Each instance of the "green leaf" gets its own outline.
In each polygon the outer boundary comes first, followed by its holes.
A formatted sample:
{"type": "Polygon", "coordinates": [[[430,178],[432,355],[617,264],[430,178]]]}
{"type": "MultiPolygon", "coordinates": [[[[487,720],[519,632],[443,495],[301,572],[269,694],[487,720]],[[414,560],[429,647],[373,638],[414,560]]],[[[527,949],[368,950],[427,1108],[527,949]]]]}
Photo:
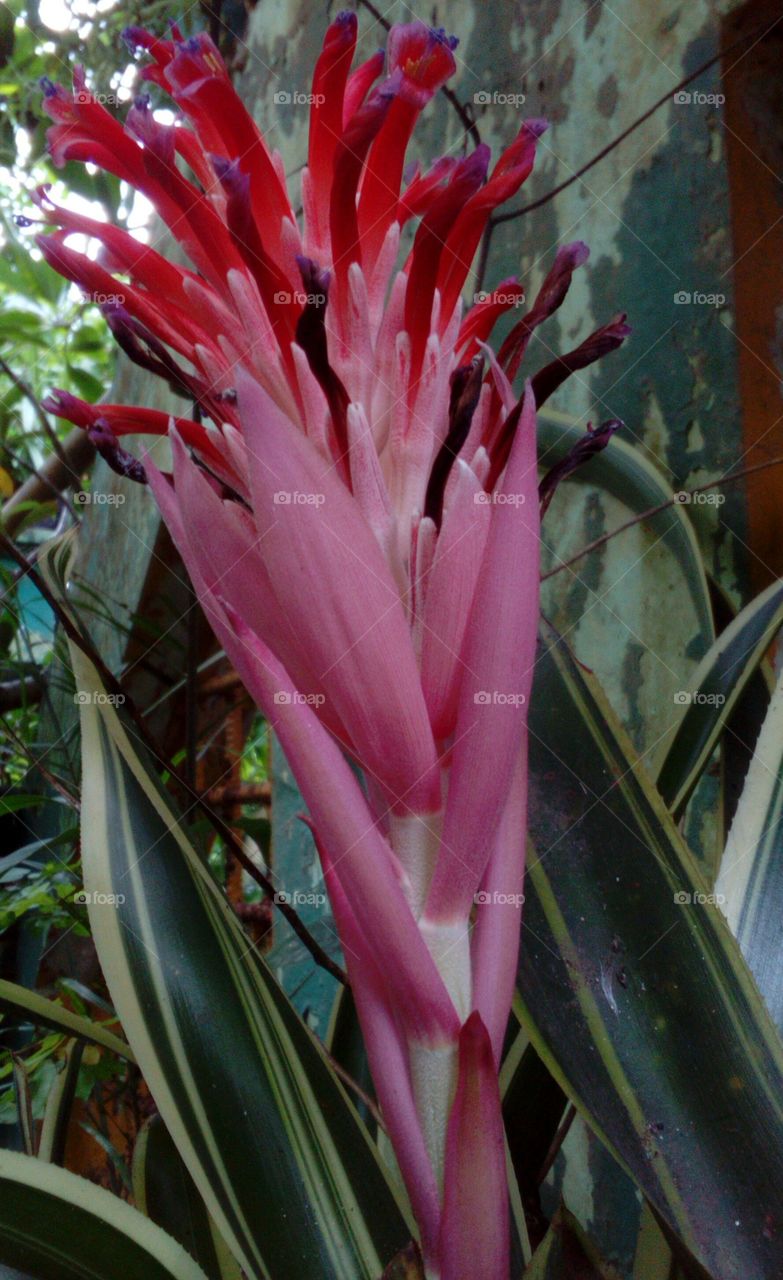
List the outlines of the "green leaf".
{"type": "Polygon", "coordinates": [[[541,655],[531,705],[531,842],[519,972],[520,1014],[544,1063],[664,1219],[717,1280],[783,1274],[783,1236],[768,1229],[783,1179],[783,1048],[720,910],[708,901],[709,890],[596,683],[560,642],[541,655]]]}
{"type": "Polygon", "coordinates": [[[68,1042],[62,1059],[56,1063],[57,1074],[47,1097],[37,1154],[39,1159],[63,1165],[71,1110],[74,1099],[84,1045],[82,1041],[74,1038],[68,1042]]]}
{"type": "Polygon", "coordinates": [[[17,1120],[25,1152],[31,1156],[35,1155],[35,1136],[30,1081],[24,1059],[12,1052],[12,1071],[16,1098],[17,1120]]]}
{"type": "Polygon", "coordinates": [[[100,1045],[130,1061],[136,1061],[129,1045],[117,1036],[106,1030],[103,1025],[76,1014],[36,992],[6,980],[0,979],[0,1009],[5,1009],[14,1014],[23,1014],[24,1020],[38,1025],[50,1027],[71,1036],[75,1036],[100,1045]]]}
{"type": "Polygon", "coordinates": [[[132,1180],[134,1198],[137,1208],[178,1241],[199,1264],[211,1280],[240,1280],[240,1269],[221,1240],[192,1179],[186,1169],[160,1116],[155,1116],[145,1124],[137,1139],[133,1153],[132,1180]]]}
{"type": "MultiPolygon", "coordinates": [[[[325,1041],[326,1046],[332,1057],[370,1098],[375,1099],[375,1092],[353,995],[349,988],[341,987],[337,992],[325,1041]]],[[[364,1122],[374,1135],[377,1127],[368,1107],[360,1099],[354,1098],[354,1102],[364,1122]]]]}
{"type": "MultiPolygon", "coordinates": [[[[628,444],[619,436],[614,436],[610,445],[572,475],[566,483],[595,485],[621,502],[637,515],[671,501],[673,497],[671,483],[647,458],[641,450],[628,444]]],[[[695,609],[698,629],[692,645],[694,652],[703,653],[711,643],[714,632],[708,585],[698,539],[682,505],[676,503],[646,520],[645,525],[659,542],[664,540],[680,567],[695,609]]],[[[584,435],[584,428],[551,418],[545,409],[538,419],[539,466],[548,469],[564,458],[584,435]]]]}
{"type": "Polygon", "coordinates": [[[725,848],[716,887],[730,926],[753,973],[770,1012],[778,1028],[783,1030],[783,953],[781,949],[781,920],[783,916],[783,729],[783,679],[782,675],[773,695],[757,741],[725,848]]]}
{"type": "Polygon", "coordinates": [[[679,817],[714,750],[728,718],[783,622],[783,581],[777,581],[742,610],[722,633],[704,657],[689,682],[691,688],[683,691],[683,712],[673,740],[662,763],[657,780],[658,789],[675,816],[679,817]]]}
{"type": "Polygon", "coordinates": [[[106,388],[103,381],[87,371],[75,366],[69,365],[68,370],[69,378],[75,385],[81,396],[86,397],[92,400],[100,398],[105,392],[106,388]]]}
{"type": "MultiPolygon", "coordinates": [[[[290,1280],[309,1274],[322,1280],[375,1280],[386,1262],[412,1235],[377,1152],[315,1038],[299,1018],[238,924],[237,918],[189,842],[167,796],[140,757],[125,727],[122,709],[94,700],[81,706],[83,761],[82,852],[92,931],[111,996],[164,1121],[215,1222],[248,1274],[290,1280]]],[[[102,689],[98,673],[76,648],[71,649],[77,688],[102,689]]]]}
{"type": "Polygon", "coordinates": [[[9,1150],[0,1150],[0,1264],[17,1268],[37,1280],[117,1280],[118,1269],[124,1280],[205,1280],[203,1272],[178,1243],[133,1208],[100,1187],[59,1167],[9,1150]]]}

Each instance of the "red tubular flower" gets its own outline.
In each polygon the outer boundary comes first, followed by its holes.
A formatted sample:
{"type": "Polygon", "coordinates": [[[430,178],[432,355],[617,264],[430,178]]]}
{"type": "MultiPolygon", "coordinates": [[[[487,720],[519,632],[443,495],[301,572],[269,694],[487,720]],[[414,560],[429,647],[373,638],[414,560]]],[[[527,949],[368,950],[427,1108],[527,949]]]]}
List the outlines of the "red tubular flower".
{"type": "MultiPolygon", "coordinates": [[[[204,423],[138,406],[90,405],[58,390],[46,407],[90,431],[105,457],[126,474],[147,478],[216,634],[282,743],[306,801],[347,962],[380,1102],[420,1228],[428,1274],[454,1280],[466,1273],[501,1280],[509,1266],[503,1135],[496,1075],[516,971],[526,812],[526,724],[538,620],[539,506],[535,442],[535,407],[567,377],[620,344],[628,331],[621,316],[533,376],[520,399],[511,386],[535,329],[560,306],[587,250],[581,243],[562,248],[531,309],[513,325],[496,358],[486,346],[498,317],[525,299],[518,280],[506,280],[463,315],[462,293],[487,219],[526,181],[545,122],[528,120],[489,173],[489,148],[440,159],[403,185],[407,147],[422,109],[455,70],[455,41],[417,21],[391,28],[387,49],[353,70],[356,16],[341,13],[329,28],[314,71],[308,165],[302,176],[303,225],[296,221],[281,162],[243,106],[209,37],[162,39],[135,27],[126,39],[151,57],[143,75],[182,112],[175,126],[158,122],[147,97],[133,104],[124,127],[96,102],[77,71],[74,94],[46,83],[52,159],[90,161],[130,183],[151,201],[190,261],[181,267],[121,230],[57,207],[42,190],[34,198],[52,229],[37,240],[50,265],[104,303],[105,318],[126,354],[194,400],[204,423]],[[135,465],[118,441],[131,432],[170,436],[174,473],[135,465]],[[399,227],[419,221],[408,260],[398,268],[399,227]],[[70,246],[74,232],[102,242],[97,261],[70,246]],[[345,755],[364,771],[364,791],[345,755]]],[[[609,427],[592,434],[579,457],[609,440],[609,427]]]]}

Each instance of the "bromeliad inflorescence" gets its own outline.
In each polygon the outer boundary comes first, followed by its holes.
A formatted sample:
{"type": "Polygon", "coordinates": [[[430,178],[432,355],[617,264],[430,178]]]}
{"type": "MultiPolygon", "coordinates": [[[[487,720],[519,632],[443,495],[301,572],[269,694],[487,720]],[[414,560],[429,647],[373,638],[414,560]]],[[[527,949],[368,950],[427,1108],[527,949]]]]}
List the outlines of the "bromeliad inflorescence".
{"type": "Polygon", "coordinates": [[[513,990],[519,936],[526,811],[526,723],[538,622],[539,522],[534,410],[571,374],[620,344],[627,331],[621,316],[533,375],[520,399],[511,387],[536,329],[560,305],[587,250],[580,242],[561,248],[539,294],[494,354],[487,344],[498,317],[525,300],[519,281],[507,280],[464,312],[462,295],[492,210],[515,194],[531,171],[544,121],[527,120],[492,169],[487,146],[416,169],[403,186],[407,147],[422,109],[455,69],[453,39],[418,22],[392,27],[386,49],[351,70],[357,34],[353,13],[332,22],[315,68],[301,226],[294,214],[282,165],[243,106],[209,37],[161,39],[134,27],[125,36],[152,57],[142,75],[172,97],[182,116],[174,126],[158,122],[147,96],[131,105],[124,127],[96,101],[78,70],[73,93],[46,83],[50,151],[57,165],[76,158],[109,171],[147,197],[191,263],[180,267],[120,229],[55,206],[42,189],[36,203],[55,230],[37,239],[47,261],[90,294],[113,297],[102,309],[118,343],[136,363],[169,381],[199,408],[194,416],[171,417],[147,407],[86,403],[60,390],[47,407],[88,430],[112,465],[139,479],[145,472],[117,443],[127,432],[169,435],[174,473],[144,462],[147,478],[217,636],[283,745],[308,807],[385,1122],[415,1211],[429,1275],[494,1280],[508,1275],[508,1203],[497,1069],[513,990]],[[101,242],[97,260],[68,245],[73,232],[101,242]],[[417,223],[410,250],[399,267],[401,229],[417,223]]]}

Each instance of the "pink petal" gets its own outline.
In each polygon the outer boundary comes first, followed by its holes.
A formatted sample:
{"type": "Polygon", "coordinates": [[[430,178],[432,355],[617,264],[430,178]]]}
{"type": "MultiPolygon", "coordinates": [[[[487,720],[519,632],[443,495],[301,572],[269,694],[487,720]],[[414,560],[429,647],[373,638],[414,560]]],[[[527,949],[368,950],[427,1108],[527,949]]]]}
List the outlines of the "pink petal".
{"type": "Polygon", "coordinates": [[[495,1064],[499,1066],[516,980],[521,923],[525,860],[527,792],[527,753],[523,747],[514,775],[488,866],[477,899],[476,916],[471,942],[473,981],[473,1003],[487,1028],[492,1045],[495,1064]]]}
{"type": "Polygon", "coordinates": [[[437,759],[410,635],[398,589],[358,505],[331,468],[255,382],[240,370],[237,379],[238,404],[248,451],[251,488],[261,551],[278,603],[296,632],[309,667],[328,691],[336,715],[345,726],[362,766],[380,781],[395,811],[431,812],[440,804],[437,759]]]}
{"type": "Polygon", "coordinates": [[[375,826],[367,801],[344,757],[307,702],[302,699],[283,666],[227,603],[213,601],[213,608],[226,610],[221,633],[228,655],[277,736],[301,790],[328,859],[368,943],[394,995],[396,1014],[412,1034],[426,1043],[450,1042],[457,1034],[457,1015],[415,921],[403,888],[401,869],[389,846],[375,826]]]}
{"type": "Polygon", "coordinates": [[[445,510],[432,564],[425,581],[426,602],[424,610],[421,653],[421,677],[434,734],[437,740],[445,738],[453,732],[464,668],[462,649],[470,611],[483,556],[490,518],[490,508],[485,500],[487,496],[473,473],[459,458],[456,465],[456,482],[445,510]]]}
{"type": "Polygon", "coordinates": [[[526,728],[526,707],[531,687],[537,637],[539,577],[539,533],[534,400],[528,386],[502,489],[495,494],[483,568],[473,603],[464,652],[466,671],[462,684],[444,825],[443,842],[425,910],[425,917],[441,921],[467,919],[487,865],[526,728]]]}
{"type": "Polygon", "coordinates": [[[180,550],[191,576],[198,575],[212,593],[226,599],[242,617],[246,625],[259,636],[284,663],[300,693],[313,697],[323,720],[346,748],[351,746],[344,727],[336,716],[322,684],[306,661],[296,631],[276,604],[273,588],[258,548],[258,534],[250,514],[234,502],[222,501],[203,471],[193,463],[176,433],[171,433],[176,497],[183,515],[186,543],[180,550]]]}
{"type": "Polygon", "coordinates": [[[444,1203],[440,1243],[441,1280],[504,1280],[509,1274],[509,1218],[504,1133],[498,1083],[489,1037],[479,1014],[475,1011],[463,1026],[459,1041],[459,1071],[457,1089],[451,1112],[447,1136],[444,1203]]]}
{"type": "Polygon", "coordinates": [[[319,245],[328,246],[328,214],[336,146],[343,131],[343,107],[346,84],[356,43],[357,21],[355,13],[342,12],[328,28],[313,75],[312,90],[313,102],[310,115],[308,166],[313,196],[313,207],[319,224],[309,230],[319,245]]]}
{"type": "Polygon", "coordinates": [[[415,1104],[406,1043],[400,1032],[387,982],[369,950],[337,876],[316,835],[316,842],[322,855],[325,879],[340,938],[372,1076],[386,1127],[389,1134],[422,1236],[422,1249],[426,1259],[435,1254],[440,1224],[440,1199],[436,1179],[424,1139],[415,1104]]]}

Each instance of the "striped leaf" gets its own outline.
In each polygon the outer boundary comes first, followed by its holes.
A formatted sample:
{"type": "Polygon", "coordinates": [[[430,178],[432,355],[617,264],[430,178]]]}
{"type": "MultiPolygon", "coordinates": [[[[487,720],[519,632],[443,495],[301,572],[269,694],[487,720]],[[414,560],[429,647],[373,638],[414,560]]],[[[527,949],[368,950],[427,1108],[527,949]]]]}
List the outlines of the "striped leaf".
{"type": "Polygon", "coordinates": [[[4,1009],[13,1015],[22,1015],[24,1020],[38,1026],[45,1026],[99,1045],[130,1061],[135,1061],[132,1049],[124,1040],[108,1031],[102,1025],[73,1012],[32,990],[0,978],[0,1009],[4,1009]]]}
{"type": "Polygon", "coordinates": [[[219,1230],[250,1277],[271,1275],[274,1280],[375,1278],[412,1233],[368,1135],[321,1050],[242,931],[236,917],[188,841],[167,797],[134,745],[119,708],[102,700],[99,674],[75,647],[71,657],[78,689],[98,694],[81,705],[83,767],[82,856],[92,932],[112,999],[164,1121],[219,1230]]]}
{"type": "Polygon", "coordinates": [[[144,1125],[137,1139],[133,1152],[132,1183],[135,1206],[181,1244],[200,1265],[210,1280],[240,1280],[241,1269],[220,1237],[201,1197],[160,1117],[156,1115],[144,1125]]]}
{"type": "Polygon", "coordinates": [[[781,921],[783,917],[783,723],[783,679],[781,675],[771,700],[752,758],[726,844],[716,887],[724,911],[776,1025],[783,1031],[783,952],[781,948],[781,921]]]}
{"type": "Polygon", "coordinates": [[[66,1042],[65,1051],[62,1058],[56,1062],[57,1074],[47,1096],[37,1151],[38,1158],[61,1166],[64,1162],[69,1122],[77,1085],[84,1045],[82,1041],[74,1038],[66,1042]]]}
{"type": "Polygon", "coordinates": [[[16,1099],[17,1121],[24,1149],[28,1155],[35,1155],[35,1129],[33,1115],[31,1087],[26,1065],[24,1059],[12,1053],[12,1074],[16,1099]]]}
{"type": "Polygon", "coordinates": [[[531,843],[519,975],[522,1015],[536,1049],[549,1069],[658,1212],[716,1280],[783,1274],[783,1234],[770,1228],[778,1212],[776,1189],[783,1185],[783,1049],[738,947],[668,814],[596,683],[560,643],[540,657],[531,708],[531,843]]]}
{"type": "Polygon", "coordinates": [[[726,722],[783,622],[783,581],[777,581],[742,610],[722,633],[701,661],[690,682],[692,689],[685,691],[691,699],[683,705],[682,715],[657,777],[658,790],[676,818],[680,816],[717,744],[726,722]]]}
{"type": "Polygon", "coordinates": [[[26,1277],[43,1280],[116,1280],[120,1273],[124,1280],[205,1280],[204,1273],[176,1241],[125,1202],[91,1182],[54,1165],[14,1152],[0,1149],[0,1269],[17,1268],[26,1277]]]}

